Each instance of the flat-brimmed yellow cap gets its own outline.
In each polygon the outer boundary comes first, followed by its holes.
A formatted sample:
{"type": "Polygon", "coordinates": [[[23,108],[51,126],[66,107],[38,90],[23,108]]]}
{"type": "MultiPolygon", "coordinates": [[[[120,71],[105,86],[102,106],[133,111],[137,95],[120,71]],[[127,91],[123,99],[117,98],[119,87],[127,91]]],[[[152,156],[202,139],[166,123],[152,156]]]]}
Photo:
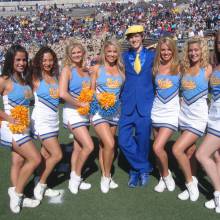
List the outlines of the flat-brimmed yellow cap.
{"type": "Polygon", "coordinates": [[[144,32],[144,27],[141,25],[133,25],[129,27],[128,28],[125,33],[126,36],[130,34],[139,33],[144,32]]]}

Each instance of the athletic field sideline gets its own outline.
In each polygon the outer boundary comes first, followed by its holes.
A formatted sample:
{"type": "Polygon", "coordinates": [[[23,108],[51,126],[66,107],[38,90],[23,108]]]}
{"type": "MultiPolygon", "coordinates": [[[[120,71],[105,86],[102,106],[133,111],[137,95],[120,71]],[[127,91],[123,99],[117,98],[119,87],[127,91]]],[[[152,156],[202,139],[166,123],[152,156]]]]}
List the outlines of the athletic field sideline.
{"type": "MultiPolygon", "coordinates": [[[[92,189],[88,191],[81,191],[76,195],[71,194],[67,188],[69,175],[69,163],[71,150],[71,144],[72,140],[68,138],[69,134],[63,127],[61,122],[59,139],[63,149],[65,157],[57,167],[50,179],[50,184],[56,188],[61,190],[63,196],[53,200],[43,199],[42,204],[38,207],[34,209],[24,208],[20,214],[16,215],[12,213],[9,208],[9,198],[7,194],[7,190],[10,185],[9,177],[10,163],[10,151],[5,148],[0,148],[0,214],[0,220],[12,219],[33,220],[73,220],[146,220],[198,220],[212,220],[219,219],[220,216],[216,214],[214,210],[207,210],[204,206],[204,202],[210,198],[212,188],[207,178],[201,170],[198,173],[200,184],[200,200],[194,203],[189,201],[181,201],[176,198],[181,189],[183,181],[179,178],[180,176],[178,167],[171,155],[171,169],[174,173],[174,177],[178,176],[175,180],[177,184],[176,190],[172,192],[157,193],[152,190],[157,182],[158,175],[157,172],[152,173],[148,186],[144,188],[139,188],[131,189],[127,187],[128,174],[127,173],[127,163],[119,152],[114,163],[114,180],[119,184],[119,188],[112,190],[107,194],[100,193],[100,175],[97,158],[98,140],[91,128],[91,132],[96,146],[96,150],[90,158],[84,172],[87,177],[87,181],[92,184],[92,189]]],[[[32,179],[26,190],[27,195],[32,195],[33,185],[32,179]]],[[[175,134],[169,144],[168,149],[172,146],[173,142],[176,138],[177,134],[175,134]]]]}

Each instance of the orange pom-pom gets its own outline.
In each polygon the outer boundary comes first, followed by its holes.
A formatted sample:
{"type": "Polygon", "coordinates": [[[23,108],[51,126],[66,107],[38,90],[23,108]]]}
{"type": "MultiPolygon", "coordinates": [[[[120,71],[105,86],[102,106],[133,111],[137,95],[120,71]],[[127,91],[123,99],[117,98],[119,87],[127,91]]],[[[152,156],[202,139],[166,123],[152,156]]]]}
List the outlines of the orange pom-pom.
{"type": "Polygon", "coordinates": [[[28,127],[29,125],[29,109],[24,106],[19,105],[11,109],[11,116],[16,120],[16,124],[9,124],[9,127],[12,133],[24,133],[28,127]]]}
{"type": "MultiPolygon", "coordinates": [[[[78,97],[78,101],[88,103],[92,102],[93,98],[93,94],[94,94],[93,90],[90,89],[85,87],[85,88],[82,89],[79,96],[78,97]]],[[[79,114],[83,115],[87,115],[89,113],[90,107],[88,106],[84,106],[86,107],[80,107],[76,110],[80,113],[79,114]]]]}
{"type": "Polygon", "coordinates": [[[101,107],[105,109],[107,109],[115,105],[116,99],[116,98],[115,94],[106,92],[101,92],[103,93],[98,94],[98,101],[101,107]]]}
{"type": "Polygon", "coordinates": [[[94,94],[93,90],[92,90],[88,88],[83,88],[81,91],[79,97],[78,95],[78,100],[81,102],[91,102],[93,99],[93,94],[94,94]]]}
{"type": "Polygon", "coordinates": [[[80,113],[79,114],[83,115],[87,115],[89,113],[90,107],[88,106],[84,106],[86,107],[80,107],[76,110],[80,113]]]}

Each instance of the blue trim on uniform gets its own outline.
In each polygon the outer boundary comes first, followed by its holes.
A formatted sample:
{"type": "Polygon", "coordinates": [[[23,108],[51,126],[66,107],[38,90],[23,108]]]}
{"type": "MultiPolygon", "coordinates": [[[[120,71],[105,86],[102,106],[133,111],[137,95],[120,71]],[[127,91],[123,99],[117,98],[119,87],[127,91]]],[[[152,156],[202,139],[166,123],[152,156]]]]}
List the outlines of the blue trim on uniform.
{"type": "Polygon", "coordinates": [[[179,88],[177,88],[171,95],[164,99],[162,96],[161,97],[157,91],[157,96],[160,101],[164,104],[166,104],[167,103],[175,97],[176,97],[176,94],[177,96],[179,92],[179,88]]]}
{"type": "Polygon", "coordinates": [[[202,132],[196,129],[189,126],[180,126],[180,130],[185,131],[183,130],[187,130],[199,136],[203,136],[204,132],[202,132]]]}
{"type": "Polygon", "coordinates": [[[72,91],[70,91],[69,94],[74,98],[78,98],[79,94],[75,93],[72,91]]]}
{"type": "Polygon", "coordinates": [[[108,120],[109,124],[117,126],[118,125],[118,121],[108,120]]]}
{"type": "Polygon", "coordinates": [[[38,140],[38,134],[37,134],[33,132],[30,133],[31,137],[35,140],[38,140]]]}
{"type": "Polygon", "coordinates": [[[23,138],[14,142],[18,143],[19,147],[20,146],[26,143],[27,141],[28,143],[31,139],[31,137],[29,136],[27,136],[23,138]]]}
{"type": "Polygon", "coordinates": [[[0,141],[2,145],[5,145],[2,147],[12,147],[12,142],[5,141],[1,139],[0,141]]]}
{"type": "Polygon", "coordinates": [[[59,130],[57,131],[51,132],[44,134],[39,135],[39,136],[41,140],[45,140],[50,138],[53,137],[57,137],[59,132],[59,130]]]}
{"type": "Polygon", "coordinates": [[[213,93],[212,95],[212,99],[215,101],[220,98],[220,94],[216,95],[216,97],[213,93]]]}
{"type": "Polygon", "coordinates": [[[196,95],[190,99],[187,100],[185,96],[183,96],[183,98],[186,104],[189,105],[193,104],[195,102],[200,98],[208,94],[208,89],[206,89],[200,93],[196,95]]]}
{"type": "Polygon", "coordinates": [[[162,127],[172,129],[170,130],[178,131],[178,127],[175,126],[171,124],[165,123],[152,123],[152,126],[158,128],[162,127]]]}
{"type": "Polygon", "coordinates": [[[39,96],[38,99],[40,100],[38,101],[44,104],[51,109],[56,112],[58,111],[58,107],[53,104],[49,102],[43,98],[39,96]]]}
{"type": "Polygon", "coordinates": [[[97,125],[105,122],[110,124],[113,125],[117,126],[118,125],[118,121],[115,121],[107,119],[102,118],[100,119],[99,119],[92,121],[92,123],[95,127],[97,125]]]}
{"type": "Polygon", "coordinates": [[[99,119],[92,121],[92,124],[95,126],[102,123],[108,123],[108,120],[106,119],[99,119]]]}
{"type": "Polygon", "coordinates": [[[103,92],[108,92],[106,90],[100,87],[96,88],[98,92],[102,93],[103,92]]]}
{"type": "Polygon", "coordinates": [[[220,138],[220,131],[218,130],[216,130],[212,128],[208,127],[207,129],[207,133],[209,133],[220,138]]]}
{"type": "MultiPolygon", "coordinates": [[[[88,122],[80,122],[69,125],[71,129],[77,128],[83,126],[89,126],[90,124],[89,120],[88,122]]],[[[67,124],[63,124],[64,128],[68,128],[68,125],[67,124]]]]}
{"type": "MultiPolygon", "coordinates": [[[[9,104],[13,107],[17,106],[18,105],[23,105],[24,100],[23,100],[20,102],[15,102],[15,101],[10,99],[9,97],[8,99],[9,103],[7,104],[9,104]]],[[[26,106],[26,105],[25,104],[25,106],[26,106]]]]}

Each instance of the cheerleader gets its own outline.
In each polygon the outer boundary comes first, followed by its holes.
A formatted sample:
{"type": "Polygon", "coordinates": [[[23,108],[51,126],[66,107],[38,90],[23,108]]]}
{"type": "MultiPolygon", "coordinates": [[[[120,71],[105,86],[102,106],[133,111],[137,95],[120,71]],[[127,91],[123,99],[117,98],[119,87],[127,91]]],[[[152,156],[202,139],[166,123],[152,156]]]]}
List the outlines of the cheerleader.
{"type": "Polygon", "coordinates": [[[94,67],[92,75],[92,88],[96,91],[96,95],[99,103],[98,110],[91,118],[92,123],[97,134],[100,139],[100,143],[99,160],[101,168],[102,174],[100,185],[102,193],[107,193],[110,188],[117,188],[118,184],[115,183],[111,177],[111,170],[114,156],[115,146],[115,141],[114,137],[115,135],[120,113],[119,104],[119,98],[120,90],[124,80],[124,67],[121,60],[120,52],[120,48],[116,40],[110,40],[106,41],[102,49],[101,58],[101,64],[94,67]],[[101,97],[104,93],[112,94],[115,98],[115,105],[113,108],[111,113],[104,109],[101,105],[101,97]]]}
{"type": "Polygon", "coordinates": [[[216,213],[220,213],[220,31],[216,34],[215,43],[215,51],[217,64],[210,79],[210,83],[212,90],[212,98],[209,113],[207,133],[199,149],[196,154],[196,156],[199,161],[200,162],[210,178],[213,184],[214,190],[214,199],[211,200],[205,203],[205,206],[210,209],[215,209],[216,213]]]}
{"type": "Polygon", "coordinates": [[[54,197],[59,195],[59,191],[48,188],[46,183],[48,177],[57,163],[61,160],[62,156],[62,152],[58,141],[59,121],[58,104],[59,106],[58,81],[58,63],[57,58],[55,52],[51,48],[47,47],[42,47],[37,53],[34,58],[32,62],[32,85],[35,99],[35,103],[31,118],[32,128],[32,132],[34,135],[34,137],[39,139],[42,145],[41,149],[41,153],[43,160],[42,169],[40,173],[39,181],[34,189],[34,195],[37,200],[41,201],[44,195],[50,197],[54,197]]]}
{"type": "Polygon", "coordinates": [[[69,183],[69,189],[73,194],[77,194],[79,189],[85,190],[91,188],[91,184],[82,182],[81,174],[83,166],[88,157],[94,148],[93,142],[91,137],[87,128],[90,124],[88,115],[80,114],[78,110],[89,106],[89,102],[82,102],[78,99],[83,88],[84,89],[90,89],[90,78],[88,70],[85,66],[86,57],[86,53],[85,49],[81,43],[77,41],[71,40],[66,48],[66,53],[64,59],[64,67],[61,74],[59,83],[60,93],[60,97],[65,101],[65,105],[63,111],[63,122],[66,129],[67,127],[74,136],[74,148],[71,159],[71,171],[69,183]]]}
{"type": "Polygon", "coordinates": [[[153,146],[154,153],[155,153],[157,158],[159,171],[161,176],[159,182],[154,189],[157,192],[163,192],[166,188],[170,191],[173,191],[175,188],[175,183],[172,177],[172,175],[168,167],[168,157],[166,152],[164,148],[167,142],[173,133],[178,130],[179,101],[179,88],[180,78],[179,71],[178,52],[175,43],[172,39],[166,37],[159,40],[156,51],[156,57],[154,62],[153,71],[155,78],[156,95],[155,97],[151,114],[152,123],[154,136],[155,138],[153,146]]]}
{"type": "MultiPolygon", "coordinates": [[[[2,118],[1,133],[1,143],[11,148],[12,150],[12,157],[11,172],[10,172],[12,187],[9,187],[8,192],[10,199],[10,208],[13,213],[19,213],[22,207],[34,207],[38,206],[40,202],[37,200],[28,199],[28,198],[23,199],[23,195],[24,189],[30,177],[36,168],[41,163],[41,158],[31,139],[28,125],[26,128],[25,124],[21,126],[21,119],[12,117],[11,113],[20,107],[24,111],[28,110],[30,99],[32,95],[31,87],[27,84],[28,80],[28,55],[25,49],[19,45],[13,45],[7,52],[5,56],[5,60],[1,77],[0,78],[0,91],[3,98],[4,112],[0,110],[0,117],[2,118]],[[23,128],[19,131],[18,128],[23,126],[23,128]]],[[[23,115],[22,120],[28,121],[28,115],[23,115]]]]}
{"type": "Polygon", "coordinates": [[[178,138],[175,143],[173,147],[173,153],[177,160],[182,170],[185,177],[186,183],[186,190],[179,194],[178,198],[182,200],[187,200],[189,197],[191,201],[196,201],[199,197],[198,182],[197,178],[193,174],[193,167],[195,164],[195,144],[199,137],[203,135],[206,128],[208,117],[207,95],[208,93],[208,82],[212,69],[208,62],[209,58],[207,43],[203,39],[197,38],[191,38],[186,44],[184,51],[182,67],[182,75],[181,83],[182,93],[183,99],[181,103],[181,107],[179,117],[179,123],[180,129],[182,133],[178,138]]]}

